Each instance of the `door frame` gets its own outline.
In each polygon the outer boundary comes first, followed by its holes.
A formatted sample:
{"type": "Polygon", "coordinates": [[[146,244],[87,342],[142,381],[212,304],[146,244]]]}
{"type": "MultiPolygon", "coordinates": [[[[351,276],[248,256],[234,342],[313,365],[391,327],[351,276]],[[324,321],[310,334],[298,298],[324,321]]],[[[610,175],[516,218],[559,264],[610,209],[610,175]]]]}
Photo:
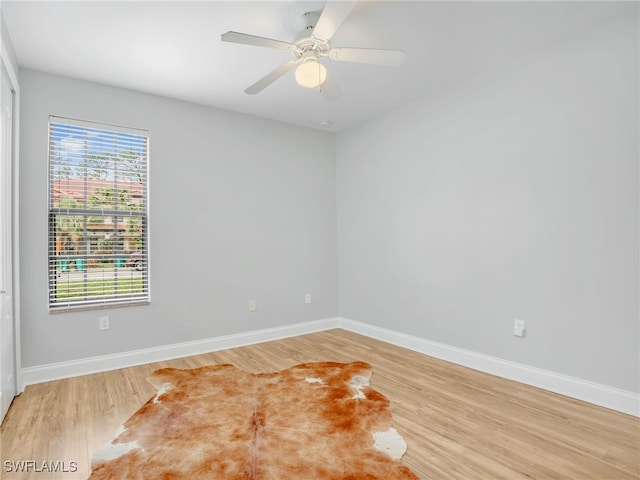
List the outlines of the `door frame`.
{"type": "Polygon", "coordinates": [[[12,170],[11,214],[10,223],[12,250],[11,254],[12,270],[12,302],[14,341],[14,351],[15,357],[14,361],[16,390],[17,395],[21,394],[24,390],[23,378],[21,364],[20,308],[20,293],[19,232],[19,139],[20,113],[20,89],[16,72],[11,61],[4,42],[0,41],[0,61],[8,76],[13,95],[12,136],[13,143],[11,172],[12,170]]]}

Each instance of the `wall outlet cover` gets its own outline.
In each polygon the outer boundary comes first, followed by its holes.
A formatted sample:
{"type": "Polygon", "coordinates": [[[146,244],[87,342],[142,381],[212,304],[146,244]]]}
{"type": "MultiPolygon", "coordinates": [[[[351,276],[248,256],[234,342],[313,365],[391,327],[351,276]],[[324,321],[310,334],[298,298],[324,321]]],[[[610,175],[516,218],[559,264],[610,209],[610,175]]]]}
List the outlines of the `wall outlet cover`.
{"type": "Polygon", "coordinates": [[[513,335],[515,336],[522,337],[526,336],[526,323],[524,320],[514,319],[513,328],[513,335]]]}
{"type": "Polygon", "coordinates": [[[103,316],[99,317],[99,329],[102,330],[108,330],[110,327],[109,317],[107,316],[103,316]]]}

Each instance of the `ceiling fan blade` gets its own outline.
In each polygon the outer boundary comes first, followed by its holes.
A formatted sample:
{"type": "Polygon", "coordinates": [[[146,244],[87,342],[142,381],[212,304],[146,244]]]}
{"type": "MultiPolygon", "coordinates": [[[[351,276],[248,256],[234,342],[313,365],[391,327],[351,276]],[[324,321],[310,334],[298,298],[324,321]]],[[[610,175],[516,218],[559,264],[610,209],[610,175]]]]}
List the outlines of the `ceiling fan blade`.
{"type": "Polygon", "coordinates": [[[326,41],[330,40],[333,35],[342,24],[357,4],[357,0],[328,0],[323,11],[311,35],[318,40],[326,41]]]}
{"type": "Polygon", "coordinates": [[[327,69],[327,75],[324,83],[321,85],[320,90],[321,93],[325,99],[332,101],[336,100],[342,96],[341,90],[340,89],[334,78],[327,69]]]}
{"type": "Polygon", "coordinates": [[[250,86],[246,90],[245,88],[245,93],[252,95],[261,92],[265,88],[296,67],[300,60],[296,59],[288,62],[282,65],[271,72],[250,86]]]}
{"type": "Polygon", "coordinates": [[[390,66],[399,66],[403,64],[405,60],[405,51],[397,50],[370,49],[364,48],[332,48],[329,52],[329,58],[336,61],[365,63],[372,64],[390,66]]]}
{"type": "Polygon", "coordinates": [[[222,41],[256,46],[279,49],[282,50],[295,50],[296,46],[290,43],[258,36],[257,36],[231,31],[221,34],[222,41]]]}

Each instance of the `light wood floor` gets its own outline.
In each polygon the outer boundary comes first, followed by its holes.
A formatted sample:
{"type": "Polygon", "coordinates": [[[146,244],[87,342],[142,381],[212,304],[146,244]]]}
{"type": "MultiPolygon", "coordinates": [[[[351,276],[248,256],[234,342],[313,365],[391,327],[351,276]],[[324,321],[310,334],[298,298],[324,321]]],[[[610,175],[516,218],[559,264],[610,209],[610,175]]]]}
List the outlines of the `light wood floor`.
{"type": "Polygon", "coordinates": [[[190,368],[212,364],[231,363],[251,372],[272,372],[303,362],[363,360],[373,365],[372,386],[390,399],[397,429],[409,444],[403,462],[422,479],[599,479],[640,479],[640,422],[637,418],[475,371],[341,330],[334,330],[315,334],[98,374],[28,386],[23,394],[15,400],[1,429],[0,477],[4,479],[75,479],[88,477],[91,454],[111,438],[118,427],[156,392],[144,379],[155,369],[165,367],[190,368]],[[20,460],[78,462],[78,472],[49,475],[45,473],[6,473],[6,462],[20,460]]]}

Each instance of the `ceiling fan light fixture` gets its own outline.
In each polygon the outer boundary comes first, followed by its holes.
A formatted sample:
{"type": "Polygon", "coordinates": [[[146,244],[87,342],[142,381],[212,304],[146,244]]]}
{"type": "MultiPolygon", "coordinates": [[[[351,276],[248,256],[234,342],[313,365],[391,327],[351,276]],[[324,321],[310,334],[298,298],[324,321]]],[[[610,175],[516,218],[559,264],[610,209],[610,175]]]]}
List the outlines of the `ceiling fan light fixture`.
{"type": "Polygon", "coordinates": [[[327,76],[327,71],[325,66],[321,63],[314,59],[312,59],[304,62],[297,67],[295,73],[295,77],[298,84],[307,88],[317,88],[325,83],[327,76]]]}

